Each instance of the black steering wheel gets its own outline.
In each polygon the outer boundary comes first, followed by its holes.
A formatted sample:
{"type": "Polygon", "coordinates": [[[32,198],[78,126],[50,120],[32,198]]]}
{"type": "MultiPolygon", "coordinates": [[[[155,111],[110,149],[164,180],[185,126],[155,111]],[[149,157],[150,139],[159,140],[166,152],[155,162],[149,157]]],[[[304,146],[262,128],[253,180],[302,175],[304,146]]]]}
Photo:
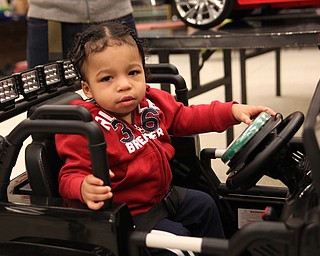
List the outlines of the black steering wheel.
{"type": "Polygon", "coordinates": [[[304,120],[304,115],[300,112],[294,112],[284,119],[283,119],[281,114],[277,114],[275,117],[271,117],[268,113],[261,113],[254,121],[251,125],[247,127],[243,133],[235,140],[230,145],[222,156],[222,161],[228,164],[230,168],[227,172],[228,176],[226,184],[229,189],[235,189],[240,188],[243,190],[251,188],[256,185],[256,184],[264,174],[265,167],[274,160],[274,156],[284,147],[300,128],[304,120]]]}

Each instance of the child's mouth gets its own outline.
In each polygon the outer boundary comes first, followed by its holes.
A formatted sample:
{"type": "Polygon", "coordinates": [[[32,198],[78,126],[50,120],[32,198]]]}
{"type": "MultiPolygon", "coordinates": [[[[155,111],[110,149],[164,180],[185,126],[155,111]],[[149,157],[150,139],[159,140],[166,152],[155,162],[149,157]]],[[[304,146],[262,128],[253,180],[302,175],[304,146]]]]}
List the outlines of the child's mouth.
{"type": "Polygon", "coordinates": [[[134,98],[130,96],[131,97],[125,97],[121,99],[120,104],[123,106],[129,106],[133,104],[134,104],[134,98]]]}

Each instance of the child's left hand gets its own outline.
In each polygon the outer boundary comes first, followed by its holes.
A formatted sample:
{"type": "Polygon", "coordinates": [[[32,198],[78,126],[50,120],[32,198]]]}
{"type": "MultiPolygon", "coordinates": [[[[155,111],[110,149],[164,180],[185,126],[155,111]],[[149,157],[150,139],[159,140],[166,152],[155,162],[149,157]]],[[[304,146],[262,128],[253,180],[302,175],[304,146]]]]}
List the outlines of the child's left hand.
{"type": "Polygon", "coordinates": [[[274,117],[276,114],[273,110],[267,107],[263,106],[254,106],[242,104],[233,104],[232,107],[232,113],[234,117],[237,121],[242,122],[248,125],[250,125],[253,121],[253,119],[257,117],[261,112],[266,112],[270,114],[270,115],[274,117]]]}

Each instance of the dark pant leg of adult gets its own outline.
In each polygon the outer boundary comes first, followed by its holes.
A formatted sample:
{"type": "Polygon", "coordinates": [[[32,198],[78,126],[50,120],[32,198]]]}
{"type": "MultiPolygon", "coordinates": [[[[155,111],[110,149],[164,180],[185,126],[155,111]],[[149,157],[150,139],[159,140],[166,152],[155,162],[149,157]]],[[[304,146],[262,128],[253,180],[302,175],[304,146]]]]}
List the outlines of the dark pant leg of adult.
{"type": "Polygon", "coordinates": [[[36,67],[34,66],[38,65],[48,63],[48,34],[47,21],[45,20],[32,18],[28,18],[27,23],[27,51],[26,49],[28,66],[30,68],[36,67]]]}
{"type": "MultiPolygon", "coordinates": [[[[49,62],[48,45],[48,22],[47,20],[32,18],[28,18],[27,41],[27,57],[28,67],[31,68],[35,67],[36,65],[45,64],[49,62]]],[[[69,50],[73,45],[74,40],[77,33],[82,31],[90,24],[86,23],[62,23],[62,40],[63,54],[63,58],[67,58],[69,50]]],[[[132,13],[121,18],[120,19],[127,23],[129,27],[136,31],[135,22],[132,13]]]]}
{"type": "Polygon", "coordinates": [[[126,23],[131,29],[137,33],[136,26],[134,18],[132,14],[128,14],[128,15],[121,17],[120,19],[126,23]]]}
{"type": "MultiPolygon", "coordinates": [[[[67,58],[68,57],[68,53],[73,46],[74,41],[77,34],[77,33],[81,32],[87,28],[90,25],[86,23],[80,24],[82,23],[76,24],[78,23],[62,23],[63,46],[63,58],[67,58]]],[[[120,19],[127,23],[128,26],[136,32],[135,21],[132,14],[130,14],[123,17],[119,18],[120,19]]]]}
{"type": "Polygon", "coordinates": [[[76,23],[62,23],[62,39],[63,57],[64,59],[68,58],[68,54],[69,52],[72,48],[75,41],[75,39],[76,35],[86,29],[89,25],[90,24],[76,23]]]}
{"type": "MultiPolygon", "coordinates": [[[[28,18],[27,43],[27,57],[28,67],[32,68],[38,65],[45,64],[50,62],[49,58],[48,35],[48,21],[43,19],[28,18]]],[[[84,25],[83,24],[67,23],[61,23],[62,35],[63,58],[67,58],[68,51],[72,45],[74,40],[74,36],[83,29],[84,25]]]]}

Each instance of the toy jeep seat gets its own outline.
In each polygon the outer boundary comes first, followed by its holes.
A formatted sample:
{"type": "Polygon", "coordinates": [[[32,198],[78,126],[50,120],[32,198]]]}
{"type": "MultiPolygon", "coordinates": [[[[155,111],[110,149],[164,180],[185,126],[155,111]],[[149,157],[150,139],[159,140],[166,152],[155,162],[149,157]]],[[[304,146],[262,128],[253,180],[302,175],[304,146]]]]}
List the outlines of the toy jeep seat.
{"type": "MultiPolygon", "coordinates": [[[[29,179],[29,183],[32,190],[33,195],[53,197],[59,197],[58,188],[58,179],[57,179],[59,171],[63,164],[62,160],[59,157],[56,150],[54,140],[54,134],[38,134],[33,136],[33,142],[27,146],[25,154],[26,161],[25,161],[29,179]]],[[[52,105],[67,105],[73,100],[82,98],[79,94],[72,92],[68,92],[57,97],[49,100],[45,102],[45,104],[52,105]]],[[[28,111],[28,116],[32,119],[38,117],[32,117],[34,110],[40,107],[36,105],[28,111]]]]}

